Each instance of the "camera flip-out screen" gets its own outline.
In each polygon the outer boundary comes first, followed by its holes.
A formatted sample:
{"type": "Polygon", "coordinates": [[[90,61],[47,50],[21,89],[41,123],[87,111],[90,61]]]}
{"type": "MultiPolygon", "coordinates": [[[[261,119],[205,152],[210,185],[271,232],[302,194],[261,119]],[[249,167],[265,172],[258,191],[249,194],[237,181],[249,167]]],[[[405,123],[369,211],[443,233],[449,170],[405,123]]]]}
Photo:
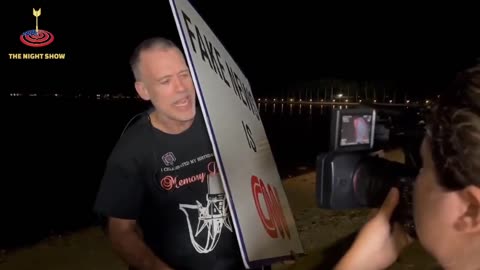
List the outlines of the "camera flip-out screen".
{"type": "Polygon", "coordinates": [[[332,150],[350,151],[361,150],[370,150],[373,146],[375,122],[375,110],[371,109],[365,109],[346,109],[334,110],[332,113],[332,131],[331,146],[332,150]]]}
{"type": "Polygon", "coordinates": [[[372,115],[342,115],[341,118],[340,143],[340,146],[345,146],[363,144],[370,144],[371,139],[370,135],[372,127],[372,115]]]}

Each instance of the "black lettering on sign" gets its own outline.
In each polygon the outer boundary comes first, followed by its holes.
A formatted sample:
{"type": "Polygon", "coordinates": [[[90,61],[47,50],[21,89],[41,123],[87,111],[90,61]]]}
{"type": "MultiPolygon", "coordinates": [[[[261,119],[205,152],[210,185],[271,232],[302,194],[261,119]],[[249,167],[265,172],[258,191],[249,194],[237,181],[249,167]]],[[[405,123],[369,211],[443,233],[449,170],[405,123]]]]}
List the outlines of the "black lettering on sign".
{"type": "Polygon", "coordinates": [[[218,68],[217,64],[216,57],[214,54],[214,48],[212,44],[212,43],[207,40],[206,36],[204,36],[205,42],[207,46],[207,48],[209,55],[210,59],[213,59],[210,61],[214,63],[212,64],[211,62],[211,68],[218,74],[219,74],[223,81],[222,75],[218,73],[218,68]]]}
{"type": "Polygon", "coordinates": [[[258,152],[257,151],[256,145],[253,138],[252,132],[248,125],[246,124],[242,121],[242,123],[246,137],[247,137],[247,141],[249,145],[249,146],[254,152],[258,152]]]}
{"type": "Polygon", "coordinates": [[[198,38],[197,38],[201,53],[202,59],[204,62],[206,57],[209,63],[211,68],[213,69],[213,66],[211,61],[205,48],[206,47],[204,43],[203,42],[202,36],[197,26],[195,24],[195,28],[197,35],[198,38]]]}
{"type": "Polygon", "coordinates": [[[229,87],[231,87],[229,82],[226,77],[224,72],[225,68],[222,64],[222,59],[220,54],[217,49],[207,38],[207,36],[203,35],[197,25],[191,23],[190,18],[182,10],[182,12],[192,48],[195,53],[198,53],[196,48],[199,47],[201,56],[203,61],[208,63],[210,67],[220,78],[229,87]],[[192,30],[194,27],[195,31],[192,30]]]}
{"type": "Polygon", "coordinates": [[[217,74],[220,78],[229,88],[233,88],[234,92],[247,108],[260,120],[260,116],[254,99],[246,85],[229,65],[227,62],[223,62],[221,55],[215,46],[207,39],[207,36],[203,35],[197,25],[193,24],[189,16],[182,11],[192,50],[196,53],[200,52],[203,61],[209,64],[211,70],[217,74]],[[229,80],[228,80],[224,70],[227,69],[229,80]]]}
{"type": "Polygon", "coordinates": [[[248,90],[246,86],[240,79],[238,76],[228,64],[226,64],[228,72],[230,76],[233,88],[236,95],[257,118],[259,120],[261,120],[260,116],[253,97],[251,93],[248,90]]]}
{"type": "Polygon", "coordinates": [[[240,91],[235,78],[234,72],[226,62],[226,66],[230,77],[230,82],[231,80],[232,84],[235,94],[239,97],[240,97],[240,91]]]}
{"type": "Polygon", "coordinates": [[[245,97],[245,88],[242,81],[239,79],[236,73],[234,73],[235,79],[237,83],[238,88],[239,86],[240,99],[242,100],[245,105],[247,105],[247,103],[245,97]]]}
{"type": "Polygon", "coordinates": [[[182,11],[182,13],[185,23],[190,40],[190,43],[194,52],[197,53],[195,46],[195,35],[192,31],[189,26],[191,22],[190,18],[182,11]]]}
{"type": "Polygon", "coordinates": [[[220,68],[220,74],[222,78],[227,85],[227,86],[231,87],[229,81],[226,79],[225,74],[225,69],[221,62],[221,57],[219,53],[215,47],[215,52],[216,58],[220,68]]]}
{"type": "Polygon", "coordinates": [[[247,105],[251,112],[256,116],[258,120],[260,120],[260,116],[253,96],[249,90],[248,90],[244,84],[242,84],[243,90],[243,92],[246,98],[247,105]]]}

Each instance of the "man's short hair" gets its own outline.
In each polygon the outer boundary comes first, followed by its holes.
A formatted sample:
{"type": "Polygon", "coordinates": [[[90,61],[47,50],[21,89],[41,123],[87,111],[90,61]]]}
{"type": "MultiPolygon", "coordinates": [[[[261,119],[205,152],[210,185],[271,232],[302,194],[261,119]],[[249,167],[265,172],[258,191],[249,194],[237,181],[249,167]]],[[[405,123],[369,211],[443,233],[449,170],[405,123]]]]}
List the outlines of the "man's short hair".
{"type": "Polygon", "coordinates": [[[432,157],[436,167],[441,185],[446,188],[452,190],[462,189],[470,185],[474,185],[480,187],[480,74],[480,65],[460,73],[444,94],[441,94],[439,99],[433,107],[429,121],[429,131],[431,138],[432,157]]]}
{"type": "Polygon", "coordinates": [[[140,56],[141,52],[154,48],[167,49],[177,49],[181,52],[177,45],[172,41],[166,38],[162,37],[153,37],[142,41],[134,50],[131,56],[130,61],[130,65],[133,73],[136,80],[139,80],[140,74],[138,67],[140,60],[140,56]]]}

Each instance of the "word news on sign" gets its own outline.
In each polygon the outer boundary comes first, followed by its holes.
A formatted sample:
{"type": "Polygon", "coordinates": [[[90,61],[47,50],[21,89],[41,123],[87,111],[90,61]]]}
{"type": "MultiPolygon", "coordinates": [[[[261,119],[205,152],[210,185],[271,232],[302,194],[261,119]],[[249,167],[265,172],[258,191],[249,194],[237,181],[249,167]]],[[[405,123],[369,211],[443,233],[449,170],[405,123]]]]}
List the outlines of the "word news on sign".
{"type": "Polygon", "coordinates": [[[251,112],[255,115],[258,120],[261,120],[259,112],[256,105],[254,97],[248,89],[245,83],[243,83],[237,74],[226,61],[223,65],[222,57],[218,51],[208,39],[205,35],[202,34],[197,26],[192,24],[190,18],[182,11],[183,16],[189,37],[190,44],[194,53],[200,53],[204,62],[208,63],[210,67],[229,88],[233,88],[235,94],[251,112]],[[228,77],[229,78],[224,74],[228,73],[228,77]]]}

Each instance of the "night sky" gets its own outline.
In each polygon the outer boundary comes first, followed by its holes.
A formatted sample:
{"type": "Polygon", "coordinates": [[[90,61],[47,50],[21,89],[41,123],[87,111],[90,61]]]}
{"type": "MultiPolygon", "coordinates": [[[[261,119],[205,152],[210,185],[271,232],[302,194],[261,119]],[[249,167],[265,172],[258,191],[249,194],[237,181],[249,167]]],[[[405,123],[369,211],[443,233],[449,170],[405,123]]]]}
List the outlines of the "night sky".
{"type": "MultiPolygon", "coordinates": [[[[327,78],[340,78],[360,80],[389,80],[418,87],[437,84],[450,79],[456,71],[474,62],[480,54],[478,43],[478,18],[467,16],[466,10],[475,11],[470,7],[459,8],[448,6],[441,12],[432,8],[423,10],[415,6],[385,6],[367,7],[354,4],[333,6],[315,1],[308,2],[292,1],[261,6],[255,5],[256,1],[205,1],[191,0],[193,4],[235,60],[250,81],[254,95],[270,94],[277,90],[303,81],[327,78]]],[[[5,2],[2,20],[2,65],[6,66],[8,75],[3,78],[5,93],[27,91],[67,93],[71,91],[123,93],[134,94],[133,81],[128,62],[132,50],[142,39],[157,35],[169,37],[181,45],[169,4],[167,0],[114,2],[108,4],[101,2],[45,1],[25,1],[15,4],[5,2]],[[42,14],[39,18],[39,27],[53,33],[56,39],[50,46],[43,48],[29,48],[20,43],[19,37],[22,32],[35,28],[35,18],[32,13],[32,8],[42,8],[42,14]],[[23,53],[27,52],[66,53],[67,60],[59,61],[9,60],[8,53],[23,53]]]]}

